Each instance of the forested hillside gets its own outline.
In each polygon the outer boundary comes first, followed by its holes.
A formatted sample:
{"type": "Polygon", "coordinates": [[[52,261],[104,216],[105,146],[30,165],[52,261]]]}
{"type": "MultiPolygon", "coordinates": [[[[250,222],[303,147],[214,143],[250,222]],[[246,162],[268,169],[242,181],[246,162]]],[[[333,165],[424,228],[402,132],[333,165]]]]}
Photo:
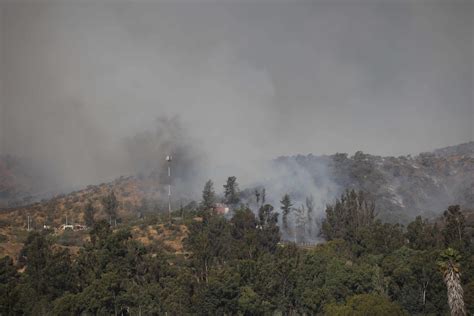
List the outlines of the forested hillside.
{"type": "Polygon", "coordinates": [[[262,205],[256,213],[244,207],[236,209],[232,217],[226,218],[203,205],[195,211],[183,211],[180,218],[169,221],[166,216],[111,226],[103,219],[95,222],[77,251],[73,252],[56,233],[48,229],[29,232],[18,258],[3,257],[0,261],[0,313],[7,315],[19,314],[40,315],[182,315],[190,314],[209,315],[366,315],[445,315],[451,310],[461,315],[463,311],[474,312],[474,254],[471,235],[467,231],[465,217],[458,206],[451,206],[440,219],[439,226],[419,217],[406,227],[381,222],[375,218],[371,202],[363,194],[352,191],[345,194],[326,210],[322,225],[322,234],[328,241],[310,248],[281,242],[277,214],[271,205],[262,205]],[[182,249],[171,248],[158,239],[136,238],[136,229],[156,231],[156,235],[173,235],[182,242],[182,249]]]}
{"type": "MultiPolygon", "coordinates": [[[[273,163],[294,172],[295,180],[303,172],[316,188],[332,183],[339,193],[319,213],[312,196],[298,195],[298,189],[278,197],[268,198],[276,186],[240,188],[236,177],[231,176],[219,191],[209,179],[199,200],[183,199],[173,205],[173,213],[167,214],[166,188],[157,181],[156,175],[127,177],[24,206],[3,209],[0,213],[0,314],[59,315],[166,315],[237,315],[425,315],[474,312],[474,212],[472,208],[473,142],[412,157],[377,157],[358,152],[351,157],[347,155],[281,157],[273,163]]],[[[4,174],[15,178],[8,168],[3,168],[4,174]]],[[[15,182],[4,181],[4,188],[15,182]]]]}
{"type": "Polygon", "coordinates": [[[416,156],[384,157],[357,152],[352,157],[345,154],[337,154],[329,156],[304,156],[280,157],[275,162],[279,164],[296,164],[312,175],[315,184],[329,180],[333,182],[343,191],[347,189],[361,190],[369,193],[376,201],[380,217],[391,222],[407,223],[418,215],[433,218],[449,205],[454,204],[460,204],[465,208],[474,208],[474,141],[456,146],[436,150],[430,153],[422,153],[416,156]]]}

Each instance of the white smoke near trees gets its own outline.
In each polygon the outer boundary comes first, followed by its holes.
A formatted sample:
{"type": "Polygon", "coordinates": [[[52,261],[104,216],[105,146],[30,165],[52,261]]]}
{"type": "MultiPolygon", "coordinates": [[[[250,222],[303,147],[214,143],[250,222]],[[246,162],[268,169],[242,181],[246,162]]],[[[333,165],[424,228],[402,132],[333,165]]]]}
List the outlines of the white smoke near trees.
{"type": "MultiPolygon", "coordinates": [[[[290,240],[294,240],[309,242],[314,242],[319,240],[318,235],[319,228],[318,223],[320,219],[324,214],[326,205],[334,202],[335,197],[344,189],[333,181],[329,174],[328,161],[324,159],[312,160],[311,156],[282,157],[264,164],[253,173],[255,175],[253,186],[265,189],[266,202],[274,206],[276,212],[280,213],[279,219],[280,225],[282,221],[281,206],[280,202],[285,194],[289,194],[292,204],[292,209],[288,217],[289,229],[285,230],[281,226],[283,238],[290,240]],[[309,167],[304,161],[308,159],[312,161],[309,167]]],[[[252,197],[245,200],[250,206],[256,205],[257,210],[256,197],[252,197]]]]}

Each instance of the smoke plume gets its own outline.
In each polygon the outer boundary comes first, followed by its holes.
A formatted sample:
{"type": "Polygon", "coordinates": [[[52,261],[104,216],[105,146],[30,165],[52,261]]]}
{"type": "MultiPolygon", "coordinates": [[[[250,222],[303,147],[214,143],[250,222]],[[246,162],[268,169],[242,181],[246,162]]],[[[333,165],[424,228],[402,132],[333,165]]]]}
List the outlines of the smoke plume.
{"type": "Polygon", "coordinates": [[[312,194],[320,207],[337,190],[325,176],[323,165],[316,182],[296,166],[269,166],[267,162],[281,155],[362,151],[385,155],[415,153],[473,139],[473,36],[472,1],[437,2],[383,1],[338,2],[254,3],[235,1],[224,3],[154,3],[143,1],[5,1],[0,3],[0,154],[12,154],[32,161],[53,180],[44,181],[43,185],[65,190],[110,180],[119,176],[160,170],[167,154],[174,154],[177,179],[197,197],[206,178],[214,179],[218,192],[228,175],[236,175],[242,187],[265,183],[275,206],[283,193],[291,193],[299,203],[312,194]]]}

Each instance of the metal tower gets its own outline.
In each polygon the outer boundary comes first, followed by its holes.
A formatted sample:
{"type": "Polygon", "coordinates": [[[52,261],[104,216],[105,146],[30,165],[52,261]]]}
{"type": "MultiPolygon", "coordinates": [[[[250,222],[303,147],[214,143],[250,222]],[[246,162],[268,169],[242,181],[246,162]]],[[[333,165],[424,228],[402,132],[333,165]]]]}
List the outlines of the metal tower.
{"type": "Polygon", "coordinates": [[[169,217],[169,221],[171,221],[171,165],[172,157],[173,156],[169,155],[166,158],[167,163],[168,161],[168,207],[169,217]]]}

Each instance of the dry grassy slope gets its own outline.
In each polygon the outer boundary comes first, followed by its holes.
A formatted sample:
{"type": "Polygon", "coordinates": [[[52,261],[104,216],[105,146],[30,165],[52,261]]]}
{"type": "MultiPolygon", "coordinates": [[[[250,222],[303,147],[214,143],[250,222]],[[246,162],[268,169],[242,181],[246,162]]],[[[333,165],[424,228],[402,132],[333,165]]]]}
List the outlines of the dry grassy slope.
{"type": "MultiPolygon", "coordinates": [[[[158,249],[177,254],[185,254],[183,243],[188,234],[188,230],[187,226],[181,224],[169,226],[163,224],[153,225],[142,224],[140,225],[134,225],[130,227],[132,238],[139,241],[146,246],[152,249],[158,249]]],[[[17,259],[19,255],[27,236],[27,231],[23,229],[17,229],[10,227],[0,228],[0,233],[5,239],[0,242],[0,257],[9,256],[15,260],[17,259]]],[[[69,232],[74,235],[74,238],[78,245],[64,245],[56,244],[56,247],[69,249],[70,253],[74,255],[78,253],[81,248],[83,243],[90,240],[87,232],[69,232]]],[[[64,233],[64,231],[56,231],[55,234],[59,239],[64,233]]]]}
{"type": "Polygon", "coordinates": [[[137,208],[141,205],[142,199],[151,195],[147,190],[150,186],[156,186],[149,180],[140,180],[134,177],[121,178],[109,183],[93,186],[89,186],[82,190],[76,191],[66,195],[61,195],[46,201],[35,203],[27,206],[9,209],[4,210],[0,212],[0,227],[11,226],[25,228],[27,227],[27,216],[30,215],[32,219],[34,227],[39,228],[46,224],[57,227],[64,223],[67,214],[69,222],[84,223],[84,208],[90,200],[96,210],[95,219],[101,219],[106,217],[101,200],[113,191],[115,194],[119,203],[118,212],[119,217],[123,218],[132,217],[137,208]]]}
{"type": "MultiPolygon", "coordinates": [[[[27,235],[27,215],[32,216],[32,227],[41,230],[45,222],[53,228],[57,228],[64,223],[67,214],[69,222],[83,223],[85,205],[91,200],[96,211],[95,216],[96,220],[107,219],[102,204],[102,199],[113,191],[119,203],[118,214],[123,219],[136,217],[136,211],[141,205],[144,198],[151,199],[157,198],[159,194],[158,190],[159,186],[155,180],[150,178],[122,177],[112,182],[88,187],[82,190],[76,191],[66,195],[60,195],[49,200],[36,203],[27,206],[0,210],[0,257],[8,255],[14,258],[18,256],[27,235]]],[[[182,241],[187,235],[187,227],[183,225],[175,225],[168,227],[162,225],[150,225],[142,223],[131,227],[133,237],[148,246],[160,245],[170,252],[183,253],[182,241]]],[[[88,237],[84,232],[79,236],[74,237],[83,241],[88,237]]],[[[78,247],[69,247],[73,253],[78,251],[78,247]]],[[[57,231],[58,237],[62,235],[62,231],[57,231]]]]}

